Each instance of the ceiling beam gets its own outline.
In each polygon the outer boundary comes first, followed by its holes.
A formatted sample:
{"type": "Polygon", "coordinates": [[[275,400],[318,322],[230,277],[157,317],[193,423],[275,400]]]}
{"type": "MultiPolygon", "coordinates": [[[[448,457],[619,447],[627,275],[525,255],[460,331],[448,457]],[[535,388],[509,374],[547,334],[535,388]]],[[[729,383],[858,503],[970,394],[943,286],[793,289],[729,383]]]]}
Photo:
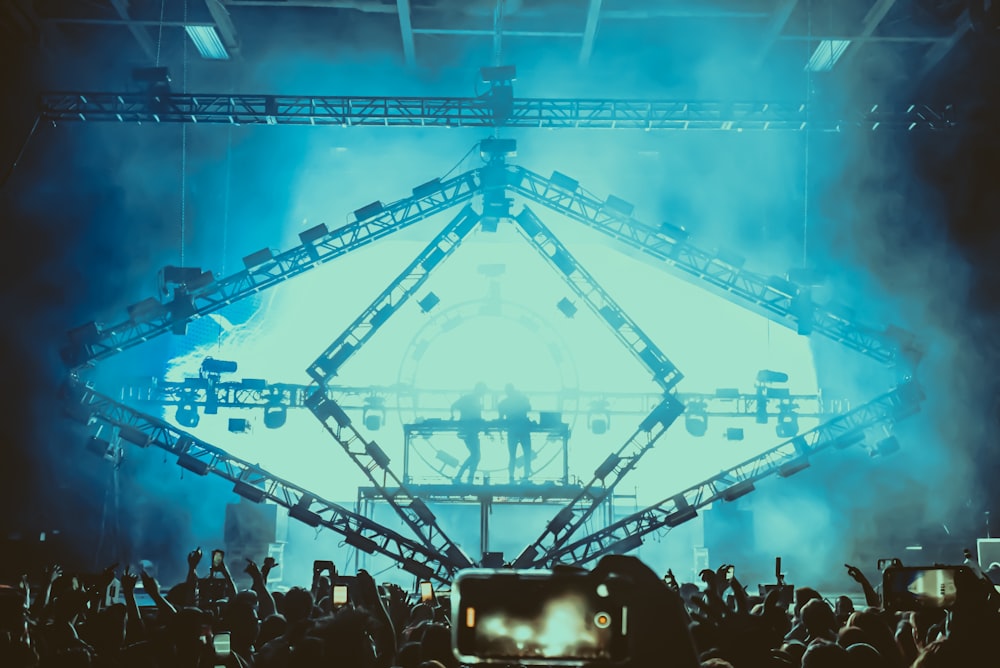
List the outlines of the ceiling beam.
{"type": "Polygon", "coordinates": [[[864,17],[861,31],[857,37],[853,39],[851,44],[840,60],[841,68],[847,68],[852,61],[856,58],[863,45],[872,35],[895,4],[896,0],[878,0],[864,17]]]}
{"type": "Polygon", "coordinates": [[[408,0],[397,0],[397,10],[400,28],[405,65],[408,67],[414,67],[416,63],[415,55],[414,32],[412,27],[410,1],[408,0]]]}
{"type": "Polygon", "coordinates": [[[590,0],[587,13],[584,33],[579,56],[579,66],[586,67],[589,63],[592,54],[602,6],[602,0],[590,0]]]}
{"type": "Polygon", "coordinates": [[[233,23],[228,11],[223,5],[220,0],[205,0],[206,6],[215,23],[215,28],[219,32],[220,38],[229,53],[233,56],[238,56],[240,51],[240,47],[236,29],[233,23]]]}
{"type": "Polygon", "coordinates": [[[757,68],[761,65],[787,24],[794,10],[798,3],[798,0],[782,0],[771,16],[765,31],[765,35],[763,43],[753,59],[753,63],[757,68]]]}
{"type": "Polygon", "coordinates": [[[951,34],[943,40],[933,45],[924,56],[921,66],[920,78],[925,78],[952,50],[973,27],[968,9],[967,7],[956,20],[951,34]]]}
{"type": "MultiPolygon", "coordinates": [[[[412,33],[422,35],[441,35],[464,36],[495,36],[495,30],[477,29],[420,28],[414,28],[412,33]]],[[[504,35],[516,37],[559,38],[571,38],[578,39],[583,37],[583,33],[575,32],[529,31],[503,31],[504,35]]]]}
{"type": "Polygon", "coordinates": [[[156,62],[157,50],[152,40],[144,27],[133,22],[129,14],[128,7],[128,0],[110,0],[110,3],[120,18],[124,20],[129,30],[142,50],[144,51],[150,62],[156,62]]]}

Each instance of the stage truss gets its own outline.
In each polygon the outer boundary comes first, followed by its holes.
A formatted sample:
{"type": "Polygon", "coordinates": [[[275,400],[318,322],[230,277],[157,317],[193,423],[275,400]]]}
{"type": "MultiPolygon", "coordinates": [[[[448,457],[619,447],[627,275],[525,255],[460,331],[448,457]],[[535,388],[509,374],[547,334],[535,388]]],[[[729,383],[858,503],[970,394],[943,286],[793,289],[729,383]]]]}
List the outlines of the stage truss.
{"type": "MultiPolygon", "coordinates": [[[[623,444],[609,454],[588,482],[550,497],[567,501],[542,531],[512,562],[517,567],[550,567],[560,561],[584,565],[604,554],[628,552],[638,547],[647,533],[671,529],[696,517],[698,510],[715,501],[732,501],[753,490],[755,482],[774,474],[788,476],[807,467],[816,452],[861,443],[868,429],[887,427],[919,410],[923,395],[911,374],[921,352],[914,336],[896,327],[874,327],[859,322],[846,305],[814,303],[809,286],[745,270],[742,258],[697,248],[682,230],[668,224],[652,226],[635,219],[632,205],[613,196],[598,201],[570,177],[556,171],[548,178],[507,162],[503,153],[493,153],[485,166],[446,180],[433,179],[414,188],[411,196],[389,204],[375,202],[355,210],[352,222],[331,231],[323,224],[300,233],[300,245],[278,254],[266,248],[244,257],[245,270],[223,278],[197,269],[164,284],[165,293],[130,306],[127,319],[107,327],[94,321],[71,331],[62,355],[72,370],[66,386],[67,411],[78,420],[101,427],[95,449],[120,443],[159,447],[177,456],[179,465],[200,475],[218,475],[234,483],[234,492],[256,503],[269,500],[288,509],[290,517],[339,533],[354,549],[386,556],[417,577],[449,581],[458,570],[477,564],[442,529],[425,501],[477,494],[474,489],[446,492],[410,486],[395,472],[385,451],[353,422],[335,395],[337,372],[424,284],[433,270],[455,252],[472,229],[495,230],[498,223],[511,224],[650,374],[663,392],[623,444]],[[458,205],[462,209],[308,369],[312,385],[275,384],[266,401],[306,406],[369,481],[366,495],[388,503],[413,534],[407,537],[238,458],[166,423],[95,391],[86,378],[89,366],[166,332],[183,335],[189,322],[458,205]],[[627,517],[581,537],[580,529],[686,409],[684,398],[673,390],[683,374],[600,286],[527,204],[536,204],[592,228],[621,244],[658,260],[663,269],[803,335],[818,333],[896,370],[903,382],[890,392],[851,409],[744,462],[627,517]],[[515,215],[515,195],[524,201],[515,215]]],[[[115,109],[139,106],[149,113],[150,97],[140,101],[68,94],[43,96],[43,116],[84,120],[141,120],[115,109]],[[83,112],[79,105],[95,105],[100,109],[83,112]]],[[[234,124],[240,107],[254,115],[247,100],[171,96],[154,102],[165,105],[158,121],[197,122],[199,112],[180,109],[185,104],[227,109],[234,124]]],[[[495,99],[484,104],[482,124],[523,125],[518,105],[498,110],[495,99]]],[[[293,123],[302,105],[283,110],[283,102],[273,97],[262,100],[265,118],[293,123]]],[[[203,387],[206,397],[216,394],[216,383],[203,387]]]]}

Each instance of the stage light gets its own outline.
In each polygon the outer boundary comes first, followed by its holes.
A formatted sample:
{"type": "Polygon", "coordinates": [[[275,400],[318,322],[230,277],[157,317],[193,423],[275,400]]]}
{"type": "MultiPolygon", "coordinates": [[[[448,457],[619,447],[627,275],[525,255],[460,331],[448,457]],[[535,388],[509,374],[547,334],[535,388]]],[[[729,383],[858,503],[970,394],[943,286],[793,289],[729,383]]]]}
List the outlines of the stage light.
{"type": "Polygon", "coordinates": [[[554,170],[549,180],[551,185],[553,186],[569,192],[576,192],[579,188],[579,181],[557,171],[554,170]]]}
{"type": "Polygon", "coordinates": [[[743,428],[727,428],[725,435],[726,440],[733,441],[743,441],[745,436],[743,428]]]}
{"type": "Polygon", "coordinates": [[[152,88],[162,87],[168,89],[171,79],[167,67],[143,67],[139,68],[132,68],[131,77],[134,82],[146,85],[152,88]]]}
{"type": "Polygon", "coordinates": [[[141,324],[165,317],[168,312],[166,306],[154,298],[151,297],[132,305],[126,308],[130,321],[134,324],[141,324]]]}
{"type": "Polygon", "coordinates": [[[664,518],[664,523],[670,527],[675,527],[696,517],[697,513],[696,509],[691,506],[683,495],[676,495],[673,500],[676,510],[664,518]]]}
{"type": "Polygon", "coordinates": [[[481,564],[481,568],[503,568],[504,564],[504,553],[501,551],[490,551],[488,552],[484,552],[482,557],[481,564]]]}
{"type": "Polygon", "coordinates": [[[694,401],[686,405],[688,406],[685,412],[685,427],[688,433],[696,437],[702,437],[707,433],[708,423],[707,404],[703,401],[694,401]]]}
{"type": "Polygon", "coordinates": [[[557,513],[557,514],[549,523],[546,529],[554,535],[558,535],[573,519],[573,508],[564,508],[557,513]]]}
{"type": "Polygon", "coordinates": [[[263,421],[266,428],[271,429],[277,429],[282,427],[286,423],[287,417],[287,408],[283,405],[279,403],[269,403],[264,409],[264,414],[263,421]]]}
{"type": "Polygon", "coordinates": [[[243,418],[230,418],[228,421],[228,431],[232,433],[245,433],[250,431],[250,425],[248,420],[243,418]]]}
{"type": "Polygon", "coordinates": [[[178,465],[187,470],[201,476],[207,475],[210,469],[210,464],[206,461],[200,460],[186,453],[181,453],[178,457],[178,465]]]}
{"type": "Polygon", "coordinates": [[[440,298],[433,292],[430,292],[417,302],[418,305],[422,313],[428,313],[440,302],[440,298]]]}
{"type": "Polygon", "coordinates": [[[634,205],[614,195],[609,195],[601,207],[604,212],[614,217],[626,219],[630,218],[634,211],[634,205]]]}
{"type": "Polygon", "coordinates": [[[409,507],[416,515],[421,522],[425,524],[434,524],[436,517],[423,500],[416,498],[410,503],[409,507]]]}
{"type": "Polygon", "coordinates": [[[588,416],[588,426],[591,432],[595,435],[602,435],[607,432],[610,425],[610,420],[609,401],[603,399],[590,402],[590,410],[588,416]]]}
{"type": "Polygon", "coordinates": [[[381,201],[375,201],[358,209],[353,212],[357,222],[362,222],[379,214],[384,210],[384,206],[381,201]]]}
{"type": "Polygon", "coordinates": [[[516,140],[508,138],[488,138],[480,141],[480,154],[483,159],[492,160],[500,158],[516,157],[517,153],[517,147],[516,140]]]}
{"type": "Polygon", "coordinates": [[[206,357],[201,364],[200,370],[202,377],[217,378],[224,373],[235,373],[238,367],[237,362],[233,361],[221,360],[210,357],[206,357]]]}
{"type": "Polygon", "coordinates": [[[416,576],[422,580],[430,580],[434,575],[433,569],[412,559],[403,559],[401,566],[402,569],[416,576]]]}
{"type": "Polygon", "coordinates": [[[241,480],[235,483],[233,491],[238,495],[254,503],[261,503],[266,497],[266,493],[264,489],[241,480]]]}
{"type": "Polygon", "coordinates": [[[640,547],[643,543],[642,537],[636,534],[628,537],[611,545],[607,550],[608,553],[620,555],[626,554],[640,547]]]}
{"type": "Polygon", "coordinates": [[[110,455],[112,447],[111,442],[98,436],[92,436],[87,440],[86,449],[94,455],[110,460],[114,458],[110,455]]]}
{"type": "Polygon", "coordinates": [[[789,477],[810,467],[810,463],[807,458],[803,456],[792,460],[780,466],[778,470],[778,475],[784,478],[789,477]]]}
{"type": "Polygon", "coordinates": [[[607,458],[595,471],[594,477],[603,481],[611,474],[621,461],[621,457],[614,453],[612,453],[607,458]]]}
{"type": "Polygon", "coordinates": [[[438,450],[435,454],[435,458],[442,462],[443,466],[453,467],[457,467],[461,464],[459,460],[443,450],[438,450]]]}
{"type": "Polygon", "coordinates": [[[315,528],[319,526],[322,520],[319,514],[308,509],[311,504],[311,500],[304,496],[297,504],[289,509],[289,517],[300,521],[311,527],[315,528]]]}
{"type": "Polygon", "coordinates": [[[145,447],[149,445],[151,439],[150,435],[131,425],[119,425],[119,437],[124,440],[141,447],[145,447]]]}
{"type": "Polygon", "coordinates": [[[576,306],[567,298],[562,298],[557,304],[557,309],[561,312],[568,318],[572,318],[578,310],[576,306]]]}
{"type": "Polygon", "coordinates": [[[734,501],[739,498],[755,490],[755,487],[751,481],[744,481],[735,484],[721,492],[722,499],[728,502],[734,501]]]}
{"type": "Polygon", "coordinates": [[[321,223],[298,234],[300,241],[303,245],[312,245],[327,235],[329,231],[326,225],[321,223]]]}
{"type": "Polygon", "coordinates": [[[507,83],[516,80],[516,67],[513,65],[504,65],[500,66],[485,66],[480,68],[481,76],[482,83],[507,83]]]}
{"type": "Polygon", "coordinates": [[[175,419],[177,423],[187,428],[194,428],[198,426],[200,418],[196,404],[189,399],[184,401],[176,408],[175,419]]]}
{"type": "Polygon", "coordinates": [[[368,431],[375,431],[379,430],[385,420],[386,414],[384,397],[372,395],[365,399],[362,417],[363,424],[368,431]]]}
{"type": "Polygon", "coordinates": [[[269,248],[265,248],[243,257],[243,262],[247,271],[249,271],[256,267],[274,260],[273,251],[269,248]]]}
{"type": "Polygon", "coordinates": [[[365,449],[366,454],[372,459],[376,466],[383,469],[387,469],[391,459],[388,456],[374,440],[366,444],[365,449]]]}
{"type": "Polygon", "coordinates": [[[779,405],[776,429],[776,433],[778,437],[787,439],[795,436],[799,431],[798,416],[795,411],[797,404],[790,402],[783,402],[779,405]]]}
{"type": "Polygon", "coordinates": [[[344,537],[345,543],[366,553],[371,554],[375,552],[378,546],[376,542],[364,536],[357,532],[347,532],[344,537]]]}
{"type": "Polygon", "coordinates": [[[756,379],[758,383],[764,384],[788,382],[789,377],[787,373],[765,369],[758,371],[756,379]]]}
{"type": "Polygon", "coordinates": [[[871,457],[882,456],[887,456],[893,454],[901,449],[901,445],[896,437],[891,435],[880,440],[869,450],[869,454],[871,457]]]}

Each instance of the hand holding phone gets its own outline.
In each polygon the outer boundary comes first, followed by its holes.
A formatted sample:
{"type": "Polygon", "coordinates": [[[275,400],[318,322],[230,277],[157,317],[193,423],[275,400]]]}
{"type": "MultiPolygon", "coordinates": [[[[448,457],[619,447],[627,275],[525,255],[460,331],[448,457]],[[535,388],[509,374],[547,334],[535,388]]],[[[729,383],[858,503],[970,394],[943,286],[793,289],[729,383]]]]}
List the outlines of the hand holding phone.
{"type": "Polygon", "coordinates": [[[427,581],[422,581],[419,586],[420,590],[420,598],[421,602],[433,602],[434,596],[433,586],[431,582],[427,581]]]}
{"type": "Polygon", "coordinates": [[[224,569],[224,554],[225,554],[223,550],[216,549],[212,551],[212,560],[211,571],[220,571],[224,569]]]}

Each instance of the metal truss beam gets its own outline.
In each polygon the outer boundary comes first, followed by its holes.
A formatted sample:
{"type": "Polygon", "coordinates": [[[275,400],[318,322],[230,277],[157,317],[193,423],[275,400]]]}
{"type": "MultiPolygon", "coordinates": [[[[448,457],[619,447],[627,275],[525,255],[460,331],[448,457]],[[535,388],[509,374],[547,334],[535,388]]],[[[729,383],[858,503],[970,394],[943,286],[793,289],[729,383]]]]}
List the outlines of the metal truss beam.
{"type": "Polygon", "coordinates": [[[472,566],[472,562],[465,554],[443,531],[437,523],[435,516],[422,500],[408,490],[402,481],[389,467],[390,459],[376,442],[365,439],[337,403],[326,397],[322,391],[316,391],[306,403],[329,433],[341,446],[358,468],[363,471],[374,487],[382,492],[382,497],[414,532],[424,545],[434,553],[443,555],[447,563],[456,565],[460,568],[472,566]],[[381,483],[378,478],[379,472],[383,479],[381,483]],[[395,487],[395,491],[389,491],[391,486],[395,487]]]}
{"type": "Polygon", "coordinates": [[[659,348],[600,286],[531,210],[526,205],[520,214],[514,218],[518,229],[527,240],[566,282],[572,291],[590,307],[592,311],[610,327],[617,338],[633,355],[642,364],[651,372],[653,380],[666,392],[670,391],[684,376],[659,348]]]}
{"type": "Polygon", "coordinates": [[[310,376],[319,383],[325,386],[347,359],[359,348],[426,282],[434,268],[451,255],[465,237],[479,221],[480,215],[467,205],[417,256],[388,286],[307,369],[310,376]]]}
{"type": "Polygon", "coordinates": [[[366,207],[355,212],[355,221],[332,231],[322,224],[300,234],[301,245],[275,255],[266,250],[247,257],[258,257],[257,263],[238,273],[216,280],[209,272],[205,272],[197,287],[188,286],[174,290],[172,302],[162,303],[153,297],[131,307],[128,320],[106,327],[94,322],[70,331],[70,342],[63,352],[64,360],[72,367],[106,358],[168,331],[183,333],[188,320],[214,312],[236,301],[270,287],[433,215],[470,200],[479,188],[479,170],[473,170],[444,181],[434,180],[415,188],[413,196],[384,206],[366,207]]]}
{"type": "Polygon", "coordinates": [[[306,401],[306,405],[374,486],[384,490],[384,498],[429,548],[447,555],[450,562],[469,566],[473,564],[440,528],[433,514],[422,501],[409,494],[400,478],[389,468],[390,458],[377,444],[364,438],[341,407],[324,392],[326,383],[336,374],[340,366],[378,330],[426,281],[432,270],[450,255],[479,221],[480,215],[467,205],[417,256],[335,341],[319,357],[306,371],[321,385],[306,401]],[[412,500],[406,507],[399,503],[386,488],[393,485],[412,500]],[[384,480],[379,483],[378,472],[384,480]]]}
{"type": "Polygon", "coordinates": [[[422,578],[430,577],[447,584],[464,563],[448,560],[450,556],[432,550],[381,525],[305,489],[271,474],[258,466],[240,459],[187,433],[178,430],[164,421],[139,412],[91,389],[77,381],[69,380],[67,387],[66,408],[72,417],[86,423],[94,422],[116,429],[118,439],[140,447],[158,447],[178,457],[178,463],[187,470],[202,475],[214,474],[234,483],[234,492],[258,502],[269,500],[289,510],[290,516],[315,527],[323,526],[344,536],[347,544],[367,552],[376,552],[396,561],[406,570],[422,578]]]}
{"type": "Polygon", "coordinates": [[[684,230],[665,224],[657,228],[641,223],[610,201],[602,202],[586,193],[576,181],[557,172],[549,179],[523,168],[514,166],[508,172],[509,186],[517,193],[571,219],[576,220],[663,262],[666,269],[692,283],[708,288],[725,299],[804,334],[814,331],[885,364],[907,364],[906,355],[917,354],[915,339],[910,334],[893,326],[881,331],[858,322],[848,307],[834,304],[819,305],[812,302],[809,290],[778,276],[766,276],[742,268],[743,259],[701,249],[688,242],[684,230]]]}
{"type": "MultiPolygon", "coordinates": [[[[210,383],[200,378],[190,378],[183,381],[167,381],[150,377],[147,382],[137,382],[122,386],[119,393],[122,400],[161,406],[181,405],[207,406],[242,409],[261,409],[277,405],[293,409],[305,408],[308,397],[316,390],[315,385],[288,383],[268,383],[262,379],[210,383]]],[[[829,399],[817,394],[763,395],[764,409],[758,412],[759,394],[723,389],[712,392],[679,392],[672,395],[685,405],[694,404],[702,405],[707,416],[729,418],[755,418],[762,413],[771,419],[778,416],[777,408],[786,403],[793,405],[797,416],[801,418],[824,418],[850,409],[849,401],[842,399],[829,399]]],[[[610,392],[575,390],[554,391],[523,388],[523,392],[539,401],[539,405],[556,406],[570,402],[579,404],[577,408],[560,410],[565,414],[606,413],[610,415],[644,415],[664,397],[661,393],[645,392],[610,392]],[[595,409],[592,403],[606,401],[607,409],[595,409]]],[[[373,396],[392,396],[417,399],[422,411],[435,412],[434,402],[428,403],[427,396],[438,399],[440,413],[447,414],[452,400],[466,390],[460,388],[446,389],[421,389],[410,386],[346,386],[329,384],[324,392],[346,410],[360,410],[365,408],[364,399],[373,396]]]]}
{"type": "Polygon", "coordinates": [[[292,125],[461,127],[578,128],[651,130],[790,131],[838,132],[854,128],[866,130],[944,130],[957,125],[947,109],[918,104],[895,107],[877,104],[844,117],[833,116],[831,110],[809,107],[804,103],[642,100],[610,99],[514,99],[512,109],[498,117],[489,97],[400,97],[197,94],[167,94],[80,92],[51,92],[40,96],[39,111],[41,119],[56,122],[198,123],[249,125],[292,125]]]}
{"type": "Polygon", "coordinates": [[[866,430],[883,425],[889,426],[919,411],[924,395],[917,384],[911,381],[815,428],[697,484],[664,499],[562,548],[548,552],[539,563],[548,568],[561,561],[583,566],[607,553],[625,553],[640,546],[644,535],[659,530],[667,530],[696,517],[698,509],[717,501],[731,501],[754,490],[754,483],[773,474],[787,477],[808,467],[811,456],[830,448],[845,448],[863,441],[866,430]]]}
{"type": "Polygon", "coordinates": [[[637,464],[640,458],[654,446],[657,441],[684,411],[684,405],[668,394],[618,450],[610,455],[595,471],[592,479],[546,526],[541,535],[523,550],[513,562],[515,568],[541,567],[547,554],[557,552],[605,500],[609,498],[617,485],[637,464]]]}

